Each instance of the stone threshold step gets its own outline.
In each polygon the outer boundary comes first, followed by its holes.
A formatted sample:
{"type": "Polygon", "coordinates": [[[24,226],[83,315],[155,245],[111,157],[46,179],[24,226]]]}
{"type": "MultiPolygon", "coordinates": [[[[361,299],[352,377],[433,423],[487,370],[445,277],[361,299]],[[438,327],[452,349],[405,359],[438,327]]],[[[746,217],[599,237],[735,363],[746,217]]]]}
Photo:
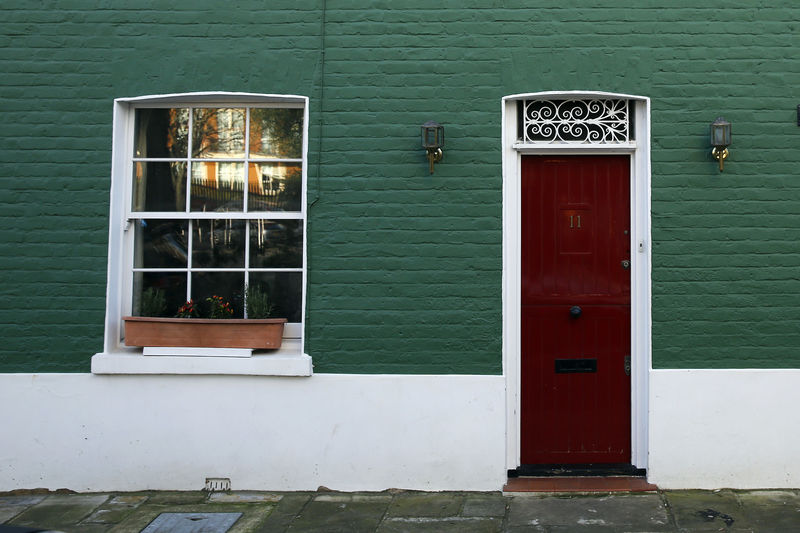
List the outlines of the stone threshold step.
{"type": "Polygon", "coordinates": [[[574,477],[525,477],[509,478],[503,489],[503,493],[526,492],[650,492],[657,491],[658,487],[647,482],[645,478],[629,476],[589,477],[574,477]]]}

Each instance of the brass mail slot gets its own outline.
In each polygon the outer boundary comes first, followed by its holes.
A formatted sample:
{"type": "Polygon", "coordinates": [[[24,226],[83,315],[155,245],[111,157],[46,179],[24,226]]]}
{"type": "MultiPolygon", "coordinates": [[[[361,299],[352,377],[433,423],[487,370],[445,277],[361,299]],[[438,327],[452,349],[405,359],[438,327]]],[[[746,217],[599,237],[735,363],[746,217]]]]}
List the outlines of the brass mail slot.
{"type": "Polygon", "coordinates": [[[596,357],[591,359],[555,359],[555,373],[593,373],[597,372],[597,361],[596,357]]]}

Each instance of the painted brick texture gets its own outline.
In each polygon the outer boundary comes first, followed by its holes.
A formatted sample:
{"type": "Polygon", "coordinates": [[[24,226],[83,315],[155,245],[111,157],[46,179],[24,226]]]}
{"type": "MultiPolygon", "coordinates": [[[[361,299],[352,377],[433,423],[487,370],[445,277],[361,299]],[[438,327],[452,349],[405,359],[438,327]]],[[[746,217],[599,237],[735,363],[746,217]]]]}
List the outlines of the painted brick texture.
{"type": "Polygon", "coordinates": [[[649,96],[652,101],[653,352],[655,367],[800,367],[800,265],[797,107],[800,65],[795,53],[800,12],[793,2],[730,1],[723,7],[699,7],[697,2],[606,1],[592,3],[561,1],[362,2],[337,0],[309,2],[191,2],[168,7],[161,2],[75,1],[19,2],[0,7],[0,105],[4,126],[0,135],[0,325],[0,371],[87,372],[90,355],[102,347],[113,97],[208,90],[303,94],[311,97],[307,346],[318,372],[393,373],[500,373],[502,369],[500,100],[503,95],[546,90],[599,90],[649,96]],[[431,118],[447,126],[445,158],[431,177],[418,140],[419,125],[431,118]],[[721,114],[733,123],[733,147],[723,175],[708,156],[707,125],[721,114]]]}

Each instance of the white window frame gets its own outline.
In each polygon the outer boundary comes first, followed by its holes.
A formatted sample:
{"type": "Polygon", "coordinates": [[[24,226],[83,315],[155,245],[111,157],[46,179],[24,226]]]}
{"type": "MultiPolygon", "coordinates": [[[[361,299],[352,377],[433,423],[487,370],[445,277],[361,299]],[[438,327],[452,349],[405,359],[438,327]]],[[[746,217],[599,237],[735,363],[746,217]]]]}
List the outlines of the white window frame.
{"type": "MultiPolygon", "coordinates": [[[[222,374],[303,376],[312,374],[311,358],[304,352],[304,335],[307,270],[307,162],[309,119],[309,98],[304,96],[222,92],[199,92],[192,93],[157,95],[115,99],[114,103],[107,288],[104,350],[92,357],[92,372],[96,374],[222,374]],[[304,112],[303,129],[301,215],[303,230],[303,250],[301,323],[287,325],[281,349],[264,354],[255,354],[251,357],[204,357],[201,348],[195,351],[196,356],[143,356],[141,348],[127,347],[121,339],[122,317],[130,314],[131,308],[132,267],[131,256],[133,237],[130,199],[132,183],[134,121],[136,108],[188,106],[216,107],[268,106],[302,108],[304,112]]],[[[218,213],[216,218],[253,218],[246,213],[218,213]]],[[[194,218],[192,213],[181,217],[194,218]]]]}

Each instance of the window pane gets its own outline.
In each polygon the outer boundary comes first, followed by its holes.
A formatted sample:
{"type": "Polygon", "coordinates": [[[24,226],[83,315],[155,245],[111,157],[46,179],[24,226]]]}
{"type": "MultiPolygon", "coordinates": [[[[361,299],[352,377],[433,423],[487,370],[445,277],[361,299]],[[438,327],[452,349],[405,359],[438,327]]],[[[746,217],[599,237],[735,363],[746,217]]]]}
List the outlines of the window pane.
{"type": "Polygon", "coordinates": [[[185,211],[186,171],[186,162],[135,162],[134,166],[133,187],[132,210],[137,212],[146,211],[185,211]]]}
{"type": "Polygon", "coordinates": [[[141,158],[185,158],[187,154],[188,124],[189,113],[187,108],[169,108],[167,109],[136,109],[135,117],[134,157],[141,158]]]}
{"type": "Polygon", "coordinates": [[[155,316],[170,317],[175,316],[178,309],[186,300],[186,288],[187,274],[182,272],[134,272],[133,281],[133,316],[155,316]]]}
{"type": "Polygon", "coordinates": [[[303,229],[301,220],[251,220],[250,225],[250,255],[249,266],[257,268],[302,268],[303,229]]]}
{"type": "Polygon", "coordinates": [[[244,163],[197,162],[192,163],[191,200],[191,211],[205,212],[210,211],[234,211],[239,212],[243,211],[244,193],[244,163]]]}
{"type": "Polygon", "coordinates": [[[209,316],[210,306],[206,299],[214,295],[222,297],[224,301],[230,303],[234,311],[232,318],[243,318],[243,307],[244,273],[240,272],[193,272],[192,277],[192,298],[199,306],[201,317],[209,316]]]}
{"type": "Polygon", "coordinates": [[[221,109],[193,109],[192,156],[196,158],[244,158],[245,122],[245,109],[219,108],[221,109]]]}
{"type": "Polygon", "coordinates": [[[248,211],[301,211],[302,176],[302,164],[284,163],[250,163],[248,171],[248,211]]]}
{"type": "Polygon", "coordinates": [[[250,158],[277,158],[298,159],[302,157],[303,109],[282,109],[252,108],[250,112],[250,158]]]}
{"type": "Polygon", "coordinates": [[[187,221],[152,219],[140,219],[135,221],[134,268],[179,268],[187,266],[187,248],[188,225],[187,221]]]}
{"type": "Polygon", "coordinates": [[[300,322],[302,305],[302,272],[251,272],[249,276],[249,286],[254,287],[259,287],[266,292],[274,306],[272,317],[287,318],[289,322],[300,322]]]}
{"type": "Polygon", "coordinates": [[[215,219],[213,220],[194,220],[193,225],[192,254],[192,266],[198,268],[225,268],[244,267],[245,247],[245,220],[237,220],[215,219]]]}

